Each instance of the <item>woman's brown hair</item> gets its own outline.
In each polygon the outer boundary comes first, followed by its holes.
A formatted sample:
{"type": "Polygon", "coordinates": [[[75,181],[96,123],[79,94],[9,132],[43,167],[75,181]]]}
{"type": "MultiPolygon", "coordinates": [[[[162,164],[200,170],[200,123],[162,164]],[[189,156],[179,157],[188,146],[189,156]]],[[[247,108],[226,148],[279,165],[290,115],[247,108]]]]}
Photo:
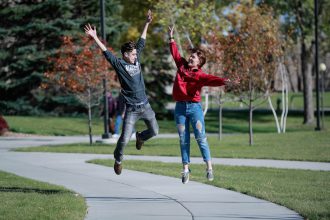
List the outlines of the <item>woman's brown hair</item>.
{"type": "Polygon", "coordinates": [[[204,50],[203,50],[199,48],[192,48],[191,50],[190,48],[190,52],[193,53],[191,54],[196,53],[200,61],[200,65],[198,66],[202,67],[206,62],[206,56],[204,50]]]}

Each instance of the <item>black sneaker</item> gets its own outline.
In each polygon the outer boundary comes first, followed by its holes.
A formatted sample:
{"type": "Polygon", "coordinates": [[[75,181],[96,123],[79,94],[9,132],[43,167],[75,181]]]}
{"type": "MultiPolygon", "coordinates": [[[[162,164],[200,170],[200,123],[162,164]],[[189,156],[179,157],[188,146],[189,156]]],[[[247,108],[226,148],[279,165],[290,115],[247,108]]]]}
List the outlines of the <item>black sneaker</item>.
{"type": "Polygon", "coordinates": [[[122,167],[121,163],[119,163],[116,161],[115,160],[114,166],[114,170],[117,175],[120,175],[122,171],[122,167]]]}
{"type": "Polygon", "coordinates": [[[142,146],[143,146],[144,142],[140,137],[141,132],[140,134],[140,132],[136,132],[136,148],[137,150],[141,150],[142,146]]]}

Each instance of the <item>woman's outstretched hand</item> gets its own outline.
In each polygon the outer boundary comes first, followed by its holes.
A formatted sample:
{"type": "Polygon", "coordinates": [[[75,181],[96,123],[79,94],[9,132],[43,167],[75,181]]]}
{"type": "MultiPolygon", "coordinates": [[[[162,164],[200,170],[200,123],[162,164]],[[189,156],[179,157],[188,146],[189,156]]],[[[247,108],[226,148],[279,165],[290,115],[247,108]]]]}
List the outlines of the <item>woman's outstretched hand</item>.
{"type": "Polygon", "coordinates": [[[226,81],[226,86],[233,87],[239,86],[240,82],[240,78],[238,77],[232,80],[230,79],[226,79],[225,83],[226,81]]]}
{"type": "Polygon", "coordinates": [[[173,26],[169,26],[168,29],[168,34],[170,39],[173,38],[174,26],[173,24],[173,26]]]}

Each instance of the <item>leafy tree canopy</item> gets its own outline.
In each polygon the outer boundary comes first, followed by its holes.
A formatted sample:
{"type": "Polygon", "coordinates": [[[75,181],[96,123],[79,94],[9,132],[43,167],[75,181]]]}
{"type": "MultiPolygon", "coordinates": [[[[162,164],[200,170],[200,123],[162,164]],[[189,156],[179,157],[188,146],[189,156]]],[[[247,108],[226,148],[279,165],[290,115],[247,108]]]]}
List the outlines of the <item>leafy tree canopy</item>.
{"type": "MultiPolygon", "coordinates": [[[[72,98],[62,93],[58,89],[54,88],[46,93],[39,88],[40,84],[45,80],[44,73],[48,70],[49,65],[46,58],[55,55],[55,50],[61,46],[61,37],[65,35],[69,36],[76,37],[78,33],[83,33],[83,25],[88,22],[92,23],[99,24],[98,3],[91,4],[89,1],[75,0],[41,0],[37,1],[31,0],[25,0],[17,1],[13,0],[11,1],[1,2],[0,17],[1,15],[0,26],[0,108],[5,114],[38,114],[44,112],[54,111],[59,113],[64,112],[80,111],[82,107],[79,103],[72,98]]],[[[120,16],[121,5],[119,1],[115,0],[107,1],[106,13],[107,15],[107,24],[113,28],[106,29],[109,36],[113,39],[119,39],[121,30],[125,28],[126,23],[121,21],[120,16]]]]}

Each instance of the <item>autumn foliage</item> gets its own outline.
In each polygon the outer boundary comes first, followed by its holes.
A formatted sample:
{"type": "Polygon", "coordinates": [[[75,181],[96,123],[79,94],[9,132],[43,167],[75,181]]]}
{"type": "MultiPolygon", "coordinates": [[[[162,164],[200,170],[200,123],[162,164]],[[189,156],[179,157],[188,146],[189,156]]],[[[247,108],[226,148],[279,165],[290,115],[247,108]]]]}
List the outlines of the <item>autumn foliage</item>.
{"type": "Polygon", "coordinates": [[[75,95],[76,98],[85,106],[88,111],[88,121],[90,144],[92,146],[92,107],[99,105],[104,90],[102,80],[106,78],[108,88],[118,87],[119,83],[116,80],[116,75],[114,70],[111,70],[109,65],[99,48],[95,46],[93,41],[87,37],[81,37],[80,41],[74,41],[69,35],[62,38],[63,42],[57,53],[57,56],[49,58],[49,61],[53,64],[53,68],[44,74],[49,81],[47,84],[42,84],[45,89],[51,84],[57,85],[69,92],[75,95]]]}
{"type": "Polygon", "coordinates": [[[257,99],[259,95],[261,98],[267,91],[271,90],[277,66],[283,53],[282,48],[282,43],[280,37],[278,28],[279,26],[278,21],[274,18],[270,8],[251,7],[243,4],[235,6],[235,12],[227,17],[234,29],[226,35],[221,35],[217,29],[206,38],[210,44],[209,49],[209,56],[213,63],[221,64],[220,68],[216,68],[217,74],[231,78],[240,78],[242,83],[234,90],[236,94],[241,95],[241,101],[244,101],[244,93],[254,91],[254,95],[253,99],[257,99]]]}
{"type": "Polygon", "coordinates": [[[226,15],[226,20],[229,21],[229,31],[225,34],[218,26],[206,36],[208,56],[214,74],[233,79],[240,78],[240,85],[230,88],[232,92],[240,102],[246,104],[249,109],[249,134],[250,138],[249,143],[253,145],[252,126],[253,110],[268,98],[273,88],[276,71],[283,55],[283,43],[281,39],[278,20],[275,17],[271,8],[261,7],[254,5],[253,1],[246,0],[227,9],[231,12],[226,15]]]}
{"type": "Polygon", "coordinates": [[[49,83],[43,85],[43,87],[47,87],[50,83],[54,83],[64,88],[68,91],[75,94],[78,93],[83,93],[90,89],[94,90],[102,88],[102,80],[105,76],[108,82],[107,85],[110,87],[118,87],[118,82],[116,82],[116,76],[114,71],[110,69],[110,66],[102,54],[101,50],[94,45],[93,41],[86,37],[82,37],[78,43],[75,43],[72,38],[73,37],[65,36],[62,39],[63,43],[57,53],[56,57],[49,58],[49,61],[53,64],[53,68],[49,71],[45,72],[45,77],[49,79],[49,83]]]}

